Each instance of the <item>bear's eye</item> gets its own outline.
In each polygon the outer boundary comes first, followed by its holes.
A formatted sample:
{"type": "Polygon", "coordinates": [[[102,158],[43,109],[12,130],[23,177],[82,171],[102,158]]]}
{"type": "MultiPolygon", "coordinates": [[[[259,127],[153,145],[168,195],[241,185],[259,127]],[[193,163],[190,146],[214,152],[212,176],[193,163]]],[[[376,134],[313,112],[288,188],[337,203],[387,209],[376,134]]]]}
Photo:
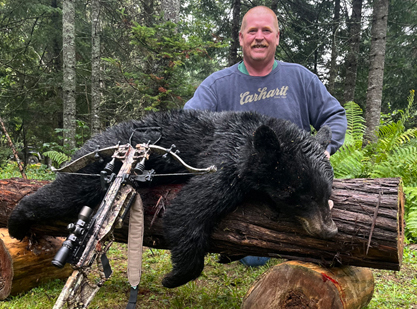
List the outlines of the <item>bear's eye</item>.
{"type": "Polygon", "coordinates": [[[308,207],[308,205],[306,204],[300,203],[298,203],[295,205],[297,209],[302,210],[307,209],[308,207]]]}

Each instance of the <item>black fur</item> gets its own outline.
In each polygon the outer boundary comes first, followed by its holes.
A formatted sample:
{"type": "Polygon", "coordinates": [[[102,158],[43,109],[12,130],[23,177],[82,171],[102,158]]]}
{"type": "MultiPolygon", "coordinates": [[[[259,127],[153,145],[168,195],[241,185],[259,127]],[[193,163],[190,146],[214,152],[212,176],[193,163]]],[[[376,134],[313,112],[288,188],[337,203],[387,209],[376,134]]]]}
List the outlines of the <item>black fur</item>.
{"type": "MultiPolygon", "coordinates": [[[[164,214],[164,226],[165,236],[170,246],[173,269],[163,280],[163,285],[172,288],[186,283],[198,277],[202,272],[212,230],[225,214],[230,213],[243,199],[247,191],[254,190],[264,192],[273,200],[285,205],[300,221],[309,234],[324,238],[332,237],[338,230],[331,218],[328,205],[333,177],[331,166],[324,154],[324,148],[330,140],[331,132],[326,126],[317,133],[317,140],[288,121],[270,118],[251,112],[227,112],[219,113],[181,110],[177,111],[150,114],[141,120],[122,123],[92,138],[73,156],[74,160],[96,149],[98,144],[101,148],[128,143],[131,136],[131,145],[159,140],[158,145],[169,148],[173,143],[181,151],[180,155],[184,161],[193,166],[203,168],[213,165],[217,165],[217,172],[190,178],[164,214]],[[161,130],[140,130],[131,135],[135,129],[160,126],[161,130]]],[[[11,214],[8,225],[10,234],[20,240],[29,233],[30,227],[34,222],[47,224],[57,219],[75,218],[83,205],[96,206],[102,197],[99,178],[60,174],[55,181],[23,199],[11,214]]],[[[152,155],[146,165],[160,173],[166,173],[184,171],[176,161],[163,159],[158,155],[152,155]]],[[[104,164],[94,163],[79,171],[85,173],[99,173],[104,164]]]]}

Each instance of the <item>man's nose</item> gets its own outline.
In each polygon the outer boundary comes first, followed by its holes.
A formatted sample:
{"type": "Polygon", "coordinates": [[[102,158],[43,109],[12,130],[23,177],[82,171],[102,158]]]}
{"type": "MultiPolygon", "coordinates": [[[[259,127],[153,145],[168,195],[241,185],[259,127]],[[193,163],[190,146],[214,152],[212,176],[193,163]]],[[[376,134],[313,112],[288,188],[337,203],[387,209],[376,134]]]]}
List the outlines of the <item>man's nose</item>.
{"type": "Polygon", "coordinates": [[[264,38],[263,32],[261,29],[257,31],[255,38],[257,40],[263,40],[264,38]]]}

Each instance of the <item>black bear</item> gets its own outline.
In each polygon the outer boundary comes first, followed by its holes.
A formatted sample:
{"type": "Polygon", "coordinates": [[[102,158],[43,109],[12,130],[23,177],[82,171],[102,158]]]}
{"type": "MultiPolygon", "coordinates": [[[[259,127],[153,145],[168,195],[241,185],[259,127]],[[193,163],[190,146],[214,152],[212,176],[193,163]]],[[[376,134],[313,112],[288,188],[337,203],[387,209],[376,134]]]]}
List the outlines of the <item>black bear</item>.
{"type": "MultiPolygon", "coordinates": [[[[251,112],[213,112],[181,110],[149,114],[141,120],[125,122],[110,128],[103,133],[93,137],[73,156],[73,160],[97,149],[130,142],[133,146],[153,140],[163,147],[169,148],[172,144],[176,145],[182,159],[190,165],[203,168],[213,165],[217,166],[217,172],[190,178],[168,208],[163,217],[165,236],[170,246],[173,270],[163,278],[163,285],[170,288],[177,287],[197,278],[202,272],[212,230],[225,214],[232,212],[250,190],[260,191],[287,208],[298,219],[309,234],[322,238],[329,238],[337,234],[337,228],[331,217],[328,201],[331,194],[333,175],[331,166],[323,151],[330,141],[331,133],[328,127],[321,128],[315,137],[287,121],[264,116],[251,112]]],[[[34,222],[46,224],[57,219],[73,220],[84,205],[95,207],[102,197],[99,178],[67,174],[58,174],[56,180],[21,200],[10,216],[8,224],[10,235],[19,239],[29,234],[30,227],[34,222]]],[[[183,168],[180,164],[155,154],[145,164],[159,173],[182,172],[183,168]]],[[[78,172],[97,174],[103,169],[104,163],[94,162],[78,172]]]]}

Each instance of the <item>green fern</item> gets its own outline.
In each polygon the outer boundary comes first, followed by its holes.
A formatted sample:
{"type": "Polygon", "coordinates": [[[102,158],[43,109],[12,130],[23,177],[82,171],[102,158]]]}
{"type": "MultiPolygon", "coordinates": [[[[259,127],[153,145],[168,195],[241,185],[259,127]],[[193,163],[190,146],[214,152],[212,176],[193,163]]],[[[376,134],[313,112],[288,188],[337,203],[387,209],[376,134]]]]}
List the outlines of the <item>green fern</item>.
{"type": "Polygon", "coordinates": [[[365,129],[363,114],[363,112],[359,105],[352,101],[345,103],[347,122],[348,123],[344,144],[331,158],[331,162],[334,169],[335,177],[338,178],[354,178],[365,177],[364,172],[366,169],[364,163],[364,154],[362,151],[362,142],[365,129]]]}
{"type": "Polygon", "coordinates": [[[404,185],[404,189],[406,196],[406,227],[408,236],[417,239],[417,134],[417,128],[414,128],[406,130],[406,124],[412,118],[414,101],[414,90],[412,90],[408,98],[408,107],[403,111],[398,111],[402,114],[399,120],[393,121],[391,116],[382,119],[379,129],[377,142],[363,147],[362,146],[364,127],[364,119],[362,115],[362,111],[358,105],[353,102],[348,102],[345,106],[348,123],[348,127],[344,144],[331,158],[336,178],[349,178],[370,177],[374,178],[401,177],[404,185]]]}
{"type": "Polygon", "coordinates": [[[52,161],[52,165],[53,163],[54,167],[59,167],[63,163],[70,160],[70,157],[65,154],[61,152],[55,151],[51,150],[53,151],[48,151],[42,154],[47,157],[49,157],[52,161]]]}
{"type": "Polygon", "coordinates": [[[401,117],[398,121],[394,122],[389,119],[384,123],[382,122],[379,128],[378,140],[376,149],[379,155],[381,156],[377,156],[376,161],[378,162],[384,159],[389,152],[409,142],[417,137],[417,130],[416,128],[405,130],[405,126],[408,121],[412,118],[411,114],[413,109],[414,101],[414,90],[412,90],[407,100],[408,100],[407,108],[404,111],[400,109],[399,113],[401,113],[401,117]]]}
{"type": "Polygon", "coordinates": [[[352,144],[344,144],[338,152],[331,157],[331,162],[334,170],[335,178],[359,178],[364,177],[364,163],[363,165],[364,154],[361,150],[357,148],[352,144]]]}
{"type": "Polygon", "coordinates": [[[411,236],[412,237],[417,238],[417,190],[416,186],[411,186],[413,187],[405,187],[403,188],[406,198],[406,205],[409,207],[406,207],[405,211],[406,211],[405,215],[406,219],[406,231],[409,237],[411,236]]]}
{"type": "Polygon", "coordinates": [[[417,147],[413,146],[407,146],[405,147],[397,147],[390,153],[385,161],[375,164],[371,173],[369,177],[378,178],[397,177],[401,177],[404,183],[408,184],[414,182],[415,179],[417,179],[417,147]]]}
{"type": "Polygon", "coordinates": [[[348,125],[346,135],[346,142],[344,143],[352,144],[352,143],[356,146],[361,147],[365,130],[365,121],[363,117],[363,112],[359,105],[352,101],[345,103],[346,114],[347,120],[348,125]]]}

